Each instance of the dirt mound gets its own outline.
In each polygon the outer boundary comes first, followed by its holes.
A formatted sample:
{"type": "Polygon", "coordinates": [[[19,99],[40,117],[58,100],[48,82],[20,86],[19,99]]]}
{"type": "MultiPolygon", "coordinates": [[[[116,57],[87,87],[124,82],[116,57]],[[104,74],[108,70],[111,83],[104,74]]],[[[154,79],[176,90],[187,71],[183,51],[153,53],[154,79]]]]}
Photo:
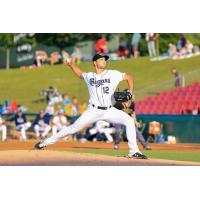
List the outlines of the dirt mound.
{"type": "Polygon", "coordinates": [[[165,166],[194,165],[200,165],[200,163],[190,162],[176,161],[168,160],[154,159],[142,160],[134,159],[130,159],[123,157],[107,156],[103,155],[85,154],[81,153],[67,152],[47,150],[10,150],[6,151],[0,151],[0,165],[3,166],[156,166],[165,166]]]}

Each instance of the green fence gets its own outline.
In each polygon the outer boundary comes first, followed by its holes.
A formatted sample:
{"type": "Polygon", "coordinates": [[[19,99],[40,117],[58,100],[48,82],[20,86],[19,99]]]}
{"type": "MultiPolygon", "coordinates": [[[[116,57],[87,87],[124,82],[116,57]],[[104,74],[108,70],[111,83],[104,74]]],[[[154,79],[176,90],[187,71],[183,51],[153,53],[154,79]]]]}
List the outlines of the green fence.
{"type": "MultiPolygon", "coordinates": [[[[152,121],[157,121],[163,124],[163,132],[166,138],[167,138],[168,135],[172,135],[176,137],[178,142],[187,143],[200,143],[200,115],[138,115],[137,118],[143,122],[147,124],[152,121]]],[[[148,133],[148,127],[147,125],[143,133],[148,133]]]]}

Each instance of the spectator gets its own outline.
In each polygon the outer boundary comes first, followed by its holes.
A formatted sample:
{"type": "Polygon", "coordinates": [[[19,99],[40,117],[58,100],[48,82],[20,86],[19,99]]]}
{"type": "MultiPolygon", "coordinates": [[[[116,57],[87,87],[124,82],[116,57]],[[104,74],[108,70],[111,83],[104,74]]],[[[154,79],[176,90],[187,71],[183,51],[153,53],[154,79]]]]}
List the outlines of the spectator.
{"type": "Polygon", "coordinates": [[[188,40],[186,42],[186,48],[187,54],[192,54],[193,53],[193,49],[194,47],[192,43],[188,40]]]}
{"type": "Polygon", "coordinates": [[[74,60],[76,64],[77,62],[78,66],[81,62],[82,55],[80,49],[81,48],[76,47],[75,46],[74,51],[72,54],[72,57],[74,60]]]}
{"type": "Polygon", "coordinates": [[[154,37],[154,33],[146,33],[146,39],[148,48],[149,56],[151,57],[155,57],[156,55],[155,44],[154,37]]]}
{"type": "Polygon", "coordinates": [[[87,141],[93,139],[91,140],[95,141],[99,138],[100,139],[102,138],[102,134],[106,137],[107,143],[111,143],[113,142],[113,138],[111,134],[112,134],[116,132],[116,129],[112,127],[110,127],[110,124],[108,122],[100,120],[101,121],[96,122],[94,127],[88,130],[88,134],[87,132],[85,136],[83,136],[85,137],[81,139],[82,144],[83,143],[87,141]]]}
{"type": "Polygon", "coordinates": [[[19,131],[20,131],[21,137],[20,135],[20,140],[22,141],[26,141],[27,139],[26,133],[27,129],[31,127],[31,123],[29,122],[27,122],[26,115],[20,110],[18,110],[17,114],[13,117],[7,120],[7,121],[11,122],[14,121],[16,126],[16,130],[19,131]]]}
{"type": "Polygon", "coordinates": [[[42,90],[42,94],[45,96],[46,96],[47,103],[51,102],[54,103],[58,103],[62,101],[62,97],[57,90],[57,89],[51,86],[48,87],[50,88],[42,90]]]}
{"type": "Polygon", "coordinates": [[[181,77],[179,73],[175,67],[173,67],[171,71],[172,71],[172,74],[174,74],[175,80],[175,87],[177,87],[181,86],[181,77]]]}
{"type": "Polygon", "coordinates": [[[7,128],[4,121],[2,117],[0,115],[0,132],[2,132],[2,142],[5,142],[7,139],[7,128]]]}
{"type": "Polygon", "coordinates": [[[121,41],[119,45],[119,47],[117,51],[118,58],[119,57],[124,58],[129,56],[129,53],[127,41],[121,41]]]}
{"type": "Polygon", "coordinates": [[[77,98],[75,96],[73,97],[72,98],[71,106],[70,117],[75,117],[79,115],[80,115],[79,108],[79,106],[77,98]]]}
{"type": "Polygon", "coordinates": [[[138,52],[139,47],[139,43],[141,38],[141,34],[139,33],[134,33],[132,36],[132,41],[131,42],[133,55],[135,59],[138,58],[139,54],[139,50],[138,52]]]}
{"type": "Polygon", "coordinates": [[[100,53],[107,54],[108,52],[108,45],[105,37],[102,37],[96,41],[95,46],[95,51],[100,53]]]}
{"type": "Polygon", "coordinates": [[[67,93],[65,95],[64,93],[63,107],[64,114],[68,116],[70,115],[71,107],[71,99],[69,97],[67,93]]]}
{"type": "Polygon", "coordinates": [[[176,59],[179,55],[176,49],[176,47],[173,43],[169,43],[168,46],[169,47],[168,50],[169,57],[174,58],[172,59],[176,59]]]}
{"type": "Polygon", "coordinates": [[[45,114],[44,111],[40,111],[39,115],[37,115],[35,121],[33,123],[34,130],[36,134],[37,139],[38,138],[40,137],[45,138],[48,134],[51,129],[51,126],[49,125],[50,117],[45,114]]]}
{"type": "Polygon", "coordinates": [[[186,39],[184,35],[185,34],[180,34],[180,38],[177,45],[177,48],[180,53],[181,49],[184,49],[186,45],[186,39]]]}
{"type": "Polygon", "coordinates": [[[57,112],[56,117],[55,115],[52,121],[53,123],[52,131],[53,135],[57,134],[58,130],[59,131],[65,126],[69,125],[69,123],[64,115],[62,111],[62,108],[59,104],[57,108],[57,112]]]}
{"type": "Polygon", "coordinates": [[[63,48],[62,53],[62,62],[65,63],[70,56],[67,52],[67,50],[66,52],[63,48]]]}
{"type": "Polygon", "coordinates": [[[157,57],[159,57],[159,40],[160,34],[158,33],[154,33],[154,34],[153,38],[155,42],[156,56],[157,57]]]}
{"type": "Polygon", "coordinates": [[[80,114],[81,114],[86,111],[87,107],[87,104],[85,103],[83,103],[79,105],[79,110],[80,114]]]}
{"type": "Polygon", "coordinates": [[[41,50],[37,50],[36,52],[35,50],[35,56],[34,65],[38,66],[36,67],[41,67],[48,58],[48,57],[45,51],[41,50]]]}
{"type": "Polygon", "coordinates": [[[54,63],[59,63],[61,59],[61,56],[59,52],[57,51],[55,51],[51,53],[49,60],[51,65],[56,64],[54,63]]]}

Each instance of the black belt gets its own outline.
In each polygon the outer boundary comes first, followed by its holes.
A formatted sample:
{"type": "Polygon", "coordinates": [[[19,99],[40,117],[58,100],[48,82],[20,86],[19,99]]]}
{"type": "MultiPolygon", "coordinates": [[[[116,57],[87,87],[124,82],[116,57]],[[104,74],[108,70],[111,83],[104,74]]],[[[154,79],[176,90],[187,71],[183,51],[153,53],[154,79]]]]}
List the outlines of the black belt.
{"type": "Polygon", "coordinates": [[[98,109],[104,110],[108,110],[106,109],[113,107],[111,106],[107,107],[95,106],[93,103],[92,106],[98,109]]]}

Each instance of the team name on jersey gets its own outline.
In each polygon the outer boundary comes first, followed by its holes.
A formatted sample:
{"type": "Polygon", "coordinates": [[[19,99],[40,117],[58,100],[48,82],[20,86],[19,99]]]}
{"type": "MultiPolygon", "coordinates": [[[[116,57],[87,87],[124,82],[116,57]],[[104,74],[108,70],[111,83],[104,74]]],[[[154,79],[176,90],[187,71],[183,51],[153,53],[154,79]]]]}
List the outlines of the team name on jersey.
{"type": "Polygon", "coordinates": [[[90,85],[92,86],[96,85],[94,86],[98,87],[102,85],[104,85],[104,83],[110,83],[110,77],[109,79],[95,80],[94,78],[90,78],[89,81],[90,85]]]}

